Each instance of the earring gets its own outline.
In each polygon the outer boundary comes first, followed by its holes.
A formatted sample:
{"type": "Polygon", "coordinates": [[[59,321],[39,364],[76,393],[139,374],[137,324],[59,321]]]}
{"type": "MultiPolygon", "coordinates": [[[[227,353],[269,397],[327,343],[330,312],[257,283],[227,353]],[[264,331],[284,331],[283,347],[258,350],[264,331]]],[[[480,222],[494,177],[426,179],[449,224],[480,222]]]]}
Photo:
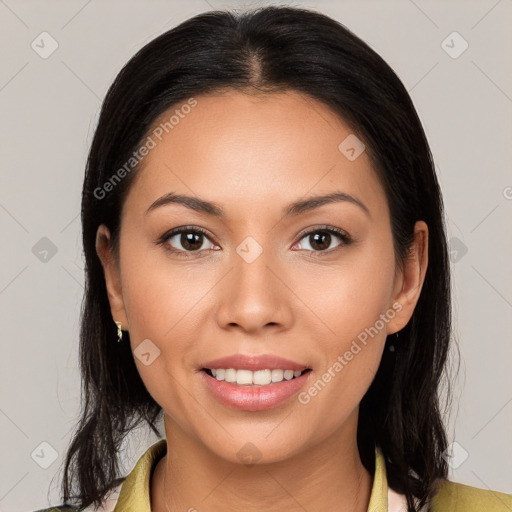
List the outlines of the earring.
{"type": "MultiPolygon", "coordinates": [[[[393,342],[389,344],[388,350],[391,352],[395,352],[396,349],[394,344],[393,342]]],[[[396,339],[394,341],[398,342],[399,334],[398,330],[395,334],[396,335],[396,339]]]]}
{"type": "Polygon", "coordinates": [[[120,342],[122,341],[122,337],[123,335],[121,327],[121,322],[119,322],[115,321],[115,322],[117,326],[117,341],[120,342]]]}

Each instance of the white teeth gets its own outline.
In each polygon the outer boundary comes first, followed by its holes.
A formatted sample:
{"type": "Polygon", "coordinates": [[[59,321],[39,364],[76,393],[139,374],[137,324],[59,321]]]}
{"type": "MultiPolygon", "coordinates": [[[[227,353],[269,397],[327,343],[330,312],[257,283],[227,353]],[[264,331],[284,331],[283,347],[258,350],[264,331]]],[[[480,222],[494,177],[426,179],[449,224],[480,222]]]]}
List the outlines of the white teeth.
{"type": "Polygon", "coordinates": [[[258,385],[267,385],[271,383],[272,381],[272,374],[271,370],[266,369],[264,370],[259,370],[254,372],[253,375],[253,384],[258,385]]]}
{"type": "Polygon", "coordinates": [[[238,370],[237,373],[236,381],[238,385],[253,384],[253,372],[252,372],[248,370],[238,370]]]}
{"type": "Polygon", "coordinates": [[[271,373],[271,378],[272,382],[280,382],[284,379],[283,378],[284,371],[279,369],[273,369],[271,373]]]}
{"type": "Polygon", "coordinates": [[[225,370],[225,375],[224,380],[227,382],[231,382],[233,383],[237,381],[237,371],[234,369],[229,369],[225,370]]]}
{"type": "Polygon", "coordinates": [[[299,371],[276,369],[266,369],[254,371],[229,368],[230,369],[212,369],[210,370],[213,376],[218,380],[237,384],[238,385],[267,385],[271,383],[276,383],[295,378],[300,376],[303,372],[299,371]]]}

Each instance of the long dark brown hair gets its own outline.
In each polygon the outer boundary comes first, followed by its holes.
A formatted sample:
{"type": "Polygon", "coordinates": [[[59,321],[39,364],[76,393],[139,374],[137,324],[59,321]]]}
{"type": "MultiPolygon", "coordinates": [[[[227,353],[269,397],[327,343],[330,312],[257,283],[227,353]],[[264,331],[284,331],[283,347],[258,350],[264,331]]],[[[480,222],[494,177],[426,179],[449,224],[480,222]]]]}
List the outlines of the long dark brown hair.
{"type": "Polygon", "coordinates": [[[363,464],[373,475],[377,445],[385,456],[389,487],[407,496],[409,512],[416,512],[433,494],[436,479],[447,479],[447,465],[442,455],[447,446],[440,392],[449,346],[451,326],[450,277],[442,198],[430,149],[411,98],[395,73],[376,52],[339,22],[319,13],[301,8],[273,6],[238,13],[234,11],[210,11],[191,18],[146,44],[122,69],[111,86],[104,101],[88,157],[83,188],[81,217],[86,267],[80,338],[80,365],[82,381],[82,407],[79,420],[66,456],[62,489],[63,501],[82,507],[99,504],[109,489],[121,481],[118,456],[122,442],[135,427],[146,424],[161,438],[156,423],[162,410],[146,389],[138,373],[128,340],[116,343],[116,328],[110,310],[102,266],[94,248],[97,228],[101,223],[109,227],[115,248],[118,242],[121,207],[137,170],[136,166],[106,191],[104,185],[129,160],[157,118],[169,108],[200,94],[229,89],[267,92],[295,90],[327,105],[345,121],[363,142],[385,191],[390,211],[396,262],[403,262],[412,241],[415,221],[424,220],[429,228],[428,266],[422,291],[411,319],[398,337],[388,336],[387,344],[393,342],[395,351],[385,350],[377,375],[361,402],[358,429],[358,446],[363,464]]]}

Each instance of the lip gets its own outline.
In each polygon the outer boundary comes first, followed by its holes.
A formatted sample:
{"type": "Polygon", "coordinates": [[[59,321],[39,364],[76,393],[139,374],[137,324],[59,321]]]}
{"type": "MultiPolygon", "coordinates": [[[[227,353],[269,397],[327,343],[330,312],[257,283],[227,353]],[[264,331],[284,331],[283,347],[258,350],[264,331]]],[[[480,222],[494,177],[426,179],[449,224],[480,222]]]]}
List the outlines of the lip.
{"type": "MultiPolygon", "coordinates": [[[[201,377],[209,390],[220,402],[229,407],[240,410],[249,411],[260,411],[273,408],[289,399],[297,393],[305,386],[309,378],[311,371],[306,372],[299,377],[288,380],[263,386],[257,385],[239,385],[217,380],[204,371],[199,371],[201,377]]],[[[265,369],[272,369],[266,366],[265,369]]],[[[239,368],[240,369],[250,369],[248,368],[239,368]]]]}
{"type": "Polygon", "coordinates": [[[277,369],[299,371],[303,371],[309,368],[307,365],[298,363],[272,354],[251,355],[239,354],[229,356],[209,361],[202,364],[199,368],[216,369],[228,369],[230,368],[254,371],[268,369],[272,370],[277,369]]]}

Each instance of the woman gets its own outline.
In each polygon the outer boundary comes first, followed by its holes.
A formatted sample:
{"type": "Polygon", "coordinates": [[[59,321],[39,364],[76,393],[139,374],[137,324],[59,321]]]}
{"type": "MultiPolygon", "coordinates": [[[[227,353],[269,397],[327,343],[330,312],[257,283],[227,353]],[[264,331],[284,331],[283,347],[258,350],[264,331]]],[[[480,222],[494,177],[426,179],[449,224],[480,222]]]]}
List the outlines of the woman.
{"type": "Polygon", "coordinates": [[[238,15],[220,11],[202,14],[161,35],[139,51],[122,70],[107,94],[89,155],[83,190],[82,221],[87,274],[81,334],[81,367],[85,396],[81,420],[66,457],[63,500],[68,505],[47,510],[104,510],[148,512],[258,510],[443,511],[504,511],[512,508],[512,496],[447,481],[447,442],[438,393],[450,343],[450,280],[441,195],[429,147],[409,95],[390,67],[369,47],[338,22],[312,11],[287,7],[267,7],[238,15]],[[162,439],[147,450],[126,478],[120,477],[117,460],[122,440],[143,421],[162,439]],[[163,413],[165,436],[155,425],[163,413]]]}

